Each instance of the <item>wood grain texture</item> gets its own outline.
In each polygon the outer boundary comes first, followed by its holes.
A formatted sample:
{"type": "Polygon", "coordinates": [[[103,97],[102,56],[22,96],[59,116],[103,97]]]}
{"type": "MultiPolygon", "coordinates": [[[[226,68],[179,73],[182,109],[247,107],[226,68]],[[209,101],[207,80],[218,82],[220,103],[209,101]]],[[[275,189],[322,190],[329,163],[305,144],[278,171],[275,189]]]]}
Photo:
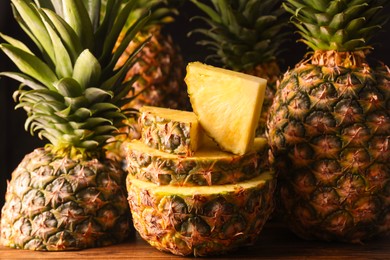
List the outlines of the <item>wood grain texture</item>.
{"type": "MultiPolygon", "coordinates": [[[[212,257],[212,259],[288,259],[333,260],[347,259],[352,260],[379,259],[383,260],[390,259],[390,237],[384,237],[369,241],[364,244],[329,243],[317,241],[308,241],[298,238],[282,225],[271,221],[265,227],[256,244],[252,246],[243,248],[224,256],[212,257]]],[[[79,251],[57,252],[42,252],[11,249],[6,247],[0,246],[0,259],[142,259],[149,260],[188,259],[191,257],[181,257],[166,253],[160,252],[141,239],[138,235],[135,235],[121,244],[100,248],[87,249],[79,251]]]]}

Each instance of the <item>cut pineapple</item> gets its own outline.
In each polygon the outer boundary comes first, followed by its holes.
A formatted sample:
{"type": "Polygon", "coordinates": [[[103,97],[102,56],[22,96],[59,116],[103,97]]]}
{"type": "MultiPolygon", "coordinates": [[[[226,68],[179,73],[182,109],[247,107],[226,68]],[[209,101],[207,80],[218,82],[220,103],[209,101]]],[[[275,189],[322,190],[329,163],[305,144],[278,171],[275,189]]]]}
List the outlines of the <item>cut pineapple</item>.
{"type": "Polygon", "coordinates": [[[224,150],[237,154],[243,154],[249,151],[253,144],[256,129],[260,115],[267,81],[261,78],[229,70],[214,67],[197,62],[188,63],[185,81],[188,88],[188,92],[193,109],[196,114],[201,125],[204,129],[220,146],[224,150]]]}
{"type": "Polygon", "coordinates": [[[230,184],[250,179],[256,177],[267,168],[265,164],[265,155],[268,149],[268,145],[265,138],[256,138],[254,150],[243,155],[235,155],[222,151],[216,146],[206,146],[202,148],[192,157],[184,157],[177,155],[163,152],[149,147],[142,142],[137,140],[130,142],[125,145],[127,166],[128,173],[138,179],[151,182],[160,185],[193,186],[230,184]]]}
{"type": "Polygon", "coordinates": [[[141,137],[145,144],[155,149],[170,153],[186,155],[190,155],[195,152],[198,148],[199,141],[202,130],[199,124],[196,116],[193,112],[183,111],[165,108],[146,106],[140,108],[141,115],[139,120],[141,128],[141,137]]]}
{"type": "Polygon", "coordinates": [[[177,255],[189,255],[202,256],[225,253],[240,246],[253,243],[257,238],[273,209],[273,201],[272,197],[275,186],[275,178],[271,172],[267,172],[250,180],[236,184],[226,185],[194,187],[159,186],[155,184],[135,179],[129,174],[127,178],[127,188],[129,192],[128,198],[135,228],[146,241],[159,250],[170,252],[177,255]]]}

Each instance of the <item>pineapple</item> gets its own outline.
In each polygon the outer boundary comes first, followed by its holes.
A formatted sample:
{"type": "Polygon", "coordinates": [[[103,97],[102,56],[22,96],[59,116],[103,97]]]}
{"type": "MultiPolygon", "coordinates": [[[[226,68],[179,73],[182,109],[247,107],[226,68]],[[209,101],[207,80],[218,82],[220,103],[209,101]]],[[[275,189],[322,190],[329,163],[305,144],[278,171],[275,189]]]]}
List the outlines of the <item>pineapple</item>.
{"type": "Polygon", "coordinates": [[[129,193],[129,201],[136,230],[149,243],[157,249],[179,255],[186,255],[205,256],[225,253],[235,249],[240,246],[251,244],[255,241],[273,208],[272,194],[275,186],[275,179],[270,172],[264,172],[259,176],[247,181],[234,184],[226,185],[191,187],[159,186],[153,183],[135,179],[130,174],[127,179],[127,186],[129,193]]]}
{"type": "MultiPolygon", "coordinates": [[[[117,62],[116,66],[121,67],[128,58],[141,43],[148,39],[146,46],[137,54],[135,64],[128,71],[124,80],[126,81],[135,75],[139,75],[140,77],[126,95],[131,98],[128,102],[123,104],[122,109],[131,111],[133,116],[124,120],[124,126],[120,128],[121,134],[112,139],[106,147],[108,156],[117,160],[124,160],[125,156],[122,145],[126,140],[139,139],[141,131],[137,119],[139,116],[138,110],[143,106],[154,106],[171,108],[189,110],[189,102],[183,79],[185,71],[185,66],[179,46],[174,43],[171,36],[163,31],[165,25],[173,21],[177,11],[176,7],[180,5],[182,0],[133,0],[135,5],[135,9],[128,18],[126,22],[127,27],[131,26],[142,15],[146,12],[151,12],[149,20],[127,46],[125,51],[117,62]]],[[[116,46],[120,46],[125,36],[125,31],[118,36],[116,46]]],[[[105,4],[107,0],[102,0],[105,4]]]]}
{"type": "Polygon", "coordinates": [[[165,108],[146,106],[140,108],[139,122],[141,129],[141,138],[146,145],[165,152],[183,155],[192,155],[198,148],[199,141],[203,132],[199,124],[196,115],[192,112],[165,108]]]}
{"type": "Polygon", "coordinates": [[[212,53],[207,58],[208,62],[214,61],[220,66],[237,71],[267,79],[267,85],[263,107],[256,132],[256,136],[264,136],[267,114],[272,103],[278,80],[282,77],[279,58],[280,54],[283,50],[281,47],[287,39],[290,33],[285,28],[288,23],[288,18],[287,14],[281,6],[282,0],[234,0],[226,1],[214,0],[208,1],[190,0],[206,15],[194,17],[206,21],[206,26],[210,28],[195,28],[189,35],[197,33],[206,37],[199,40],[198,44],[208,47],[212,53]]]}
{"type": "MultiPolygon", "coordinates": [[[[138,109],[145,105],[171,108],[176,109],[188,109],[189,103],[183,82],[185,67],[179,46],[174,43],[170,35],[162,31],[165,24],[172,22],[177,11],[175,6],[180,5],[180,0],[177,4],[174,0],[135,0],[136,4],[136,11],[132,13],[127,22],[129,25],[133,24],[142,13],[151,9],[152,13],[149,21],[129,44],[124,54],[118,62],[118,66],[122,66],[123,62],[127,60],[128,56],[132,54],[135,48],[147,38],[151,36],[149,42],[137,56],[138,59],[136,63],[127,73],[127,77],[130,78],[137,74],[141,76],[134,85],[134,90],[128,93],[130,97],[136,95],[137,97],[130,102],[124,105],[124,108],[138,109]]],[[[123,34],[121,34],[117,43],[120,44],[123,38],[123,34]]]]}
{"type": "Polygon", "coordinates": [[[264,94],[266,86],[266,80],[261,78],[230,70],[215,67],[197,62],[192,62],[187,65],[187,73],[185,78],[192,107],[198,118],[199,122],[206,133],[218,143],[222,149],[237,154],[242,155],[248,152],[253,145],[255,134],[255,130],[259,119],[264,98],[264,94]]]}
{"type": "MultiPolygon", "coordinates": [[[[237,155],[220,150],[213,140],[207,137],[190,139],[199,149],[192,154],[181,155],[164,151],[156,147],[148,145],[143,138],[126,142],[128,176],[126,182],[129,195],[128,199],[131,210],[135,228],[146,241],[157,249],[179,255],[188,255],[203,256],[221,254],[255,242],[274,206],[273,197],[276,181],[273,170],[268,166],[268,144],[265,138],[248,139],[253,138],[265,88],[265,80],[251,76],[198,63],[191,63],[186,77],[191,101],[195,111],[202,111],[198,114],[202,127],[193,128],[200,132],[210,124],[214,135],[220,129],[222,137],[217,140],[222,147],[231,138],[235,139],[242,154],[237,155]],[[218,121],[222,127],[218,129],[216,123],[209,119],[210,114],[218,112],[222,110],[228,110],[229,118],[222,114],[218,121]],[[245,110],[236,105],[237,100],[231,93],[244,89],[248,94],[242,95],[245,110]],[[237,132],[247,138],[242,140],[232,134],[237,132]],[[243,127],[239,125],[239,116],[245,118],[243,127]],[[230,122],[237,129],[226,129],[230,122]],[[232,131],[229,135],[224,135],[222,130],[232,131]],[[201,88],[207,85],[207,90],[201,88]]],[[[158,128],[170,129],[173,122],[184,122],[180,112],[168,109],[158,109],[158,117],[154,116],[152,121],[159,121],[158,128]]],[[[155,131],[156,139],[167,139],[173,131],[155,131]]],[[[141,120],[141,129],[149,132],[150,120],[141,120]]],[[[174,146],[175,138],[168,139],[169,147],[174,146]]],[[[155,113],[156,109],[145,108],[155,113]]]]}
{"type": "Polygon", "coordinates": [[[17,108],[23,108],[28,115],[25,128],[50,142],[44,147],[38,148],[26,156],[15,170],[8,184],[4,206],[1,211],[0,238],[2,245],[20,249],[41,250],[75,250],[92,247],[103,246],[123,241],[131,231],[130,214],[126,193],[125,181],[126,175],[119,163],[105,157],[104,147],[107,140],[113,136],[129,113],[119,110],[121,106],[132,98],[124,99],[136,78],[123,82],[127,71],[134,63],[134,57],[144,44],[140,45],[124,64],[122,68],[114,70],[114,66],[128,44],[147,20],[146,16],[141,17],[127,32],[121,46],[112,52],[117,38],[133,8],[132,1],[108,1],[106,12],[100,13],[101,1],[95,1],[87,5],[78,0],[49,1],[11,0],[15,18],[36,46],[41,55],[36,54],[23,42],[5,35],[1,35],[6,42],[0,45],[1,49],[15,64],[21,72],[2,72],[0,76],[8,76],[22,83],[15,94],[18,103],[17,108]]]}
{"type": "Polygon", "coordinates": [[[255,177],[267,168],[266,162],[263,160],[267,158],[268,146],[265,138],[257,137],[253,150],[244,155],[235,155],[221,151],[216,145],[212,148],[207,145],[203,147],[192,156],[188,157],[167,153],[151,148],[139,141],[135,140],[126,144],[127,156],[127,170],[129,174],[140,180],[152,182],[159,185],[194,186],[205,186],[230,184],[251,179],[255,177]]]}
{"type": "Polygon", "coordinates": [[[276,93],[268,121],[268,134],[275,168],[279,174],[278,187],[279,204],[278,209],[292,230],[302,238],[359,243],[373,237],[390,233],[390,155],[389,148],[390,124],[390,69],[382,63],[377,69],[365,58],[371,48],[368,43],[376,31],[381,28],[387,19],[386,15],[381,16],[380,11],[389,1],[385,0],[321,1],[287,0],[284,5],[285,9],[292,14],[292,21],[297,27],[304,43],[314,50],[293,69],[286,73],[276,93]]]}

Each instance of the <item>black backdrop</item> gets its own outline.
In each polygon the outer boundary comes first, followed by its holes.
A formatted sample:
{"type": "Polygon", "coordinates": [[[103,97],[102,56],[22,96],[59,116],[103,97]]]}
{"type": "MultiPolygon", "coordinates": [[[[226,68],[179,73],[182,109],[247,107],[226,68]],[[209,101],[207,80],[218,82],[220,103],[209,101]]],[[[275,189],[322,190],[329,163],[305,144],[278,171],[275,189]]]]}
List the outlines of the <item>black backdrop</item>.
{"type": "MultiPolygon", "coordinates": [[[[1,78],[0,81],[0,207],[3,206],[6,183],[10,178],[12,171],[22,159],[25,154],[29,153],[36,147],[43,146],[45,142],[40,140],[36,137],[29,134],[24,129],[25,112],[22,109],[14,110],[15,103],[12,98],[12,94],[18,84],[14,81],[7,78],[1,78]]],[[[191,37],[187,37],[187,32],[198,25],[195,21],[189,22],[190,18],[197,14],[197,10],[187,2],[181,9],[180,15],[175,22],[167,26],[166,30],[180,46],[186,62],[199,60],[203,61],[208,52],[194,43],[197,39],[195,36],[191,37]]],[[[19,39],[26,39],[25,34],[21,31],[12,17],[9,1],[0,0],[0,32],[13,36],[19,39]]],[[[293,39],[285,46],[287,50],[283,56],[282,70],[285,70],[290,67],[293,67],[303,56],[306,50],[303,44],[294,42],[297,39],[293,39]]],[[[377,40],[380,44],[376,46],[371,58],[380,59],[390,66],[390,23],[387,23],[385,32],[380,34],[377,40]]],[[[13,65],[3,53],[0,53],[0,71],[11,70],[16,70],[13,65]]],[[[390,15],[390,7],[386,12],[390,15]]]]}

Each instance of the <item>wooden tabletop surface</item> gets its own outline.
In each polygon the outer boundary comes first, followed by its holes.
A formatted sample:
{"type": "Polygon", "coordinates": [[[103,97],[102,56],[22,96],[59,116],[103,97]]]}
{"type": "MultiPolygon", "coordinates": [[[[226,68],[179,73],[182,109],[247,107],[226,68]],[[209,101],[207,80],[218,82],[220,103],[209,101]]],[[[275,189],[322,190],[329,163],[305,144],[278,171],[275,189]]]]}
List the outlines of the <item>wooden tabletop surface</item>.
{"type": "MultiPolygon", "coordinates": [[[[390,237],[384,237],[369,241],[364,244],[331,243],[315,241],[306,241],[297,237],[288,230],[283,225],[270,221],[264,228],[256,244],[252,246],[243,248],[223,256],[212,257],[212,259],[314,259],[347,259],[351,260],[370,259],[390,260],[390,237]]],[[[116,245],[99,248],[87,249],[79,251],[55,252],[42,252],[11,249],[6,247],[0,246],[0,259],[143,259],[147,260],[152,259],[188,259],[191,257],[181,257],[166,253],[161,252],[152,247],[144,241],[136,234],[123,243],[116,245]]]]}

